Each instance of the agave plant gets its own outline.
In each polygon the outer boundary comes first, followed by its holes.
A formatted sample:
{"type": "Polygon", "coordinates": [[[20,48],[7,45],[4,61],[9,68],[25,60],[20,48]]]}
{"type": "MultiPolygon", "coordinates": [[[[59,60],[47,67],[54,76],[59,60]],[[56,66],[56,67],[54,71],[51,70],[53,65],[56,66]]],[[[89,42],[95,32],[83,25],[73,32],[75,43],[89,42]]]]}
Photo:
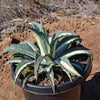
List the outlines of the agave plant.
{"type": "Polygon", "coordinates": [[[36,40],[36,42],[34,43],[30,41],[26,40],[21,42],[18,44],[14,44],[10,46],[9,46],[1,53],[5,53],[10,51],[15,53],[11,54],[11,58],[13,56],[14,57],[5,64],[13,63],[17,65],[15,72],[15,76],[14,81],[15,83],[22,73],[23,70],[27,70],[27,73],[24,78],[22,83],[22,87],[24,87],[26,83],[31,76],[34,76],[36,80],[37,80],[40,73],[44,72],[50,81],[53,92],[55,92],[54,74],[54,72],[55,68],[62,69],[68,76],[71,81],[72,81],[72,77],[70,76],[74,75],[80,77],[81,77],[81,73],[78,72],[75,68],[75,67],[81,70],[82,72],[82,68],[78,64],[72,63],[71,62],[69,59],[70,57],[81,54],[89,56],[92,58],[92,54],[89,49],[86,48],[81,46],[73,46],[74,43],[78,42],[78,43],[82,41],[82,40],[79,35],[78,35],[74,33],[70,33],[66,31],[63,31],[61,30],[51,36],[48,35],[43,26],[42,19],[41,19],[40,23],[34,22],[28,23],[33,27],[27,27],[28,30],[32,31],[33,34],[36,40]],[[33,71],[26,69],[29,69],[31,66],[33,69],[33,71]]]}

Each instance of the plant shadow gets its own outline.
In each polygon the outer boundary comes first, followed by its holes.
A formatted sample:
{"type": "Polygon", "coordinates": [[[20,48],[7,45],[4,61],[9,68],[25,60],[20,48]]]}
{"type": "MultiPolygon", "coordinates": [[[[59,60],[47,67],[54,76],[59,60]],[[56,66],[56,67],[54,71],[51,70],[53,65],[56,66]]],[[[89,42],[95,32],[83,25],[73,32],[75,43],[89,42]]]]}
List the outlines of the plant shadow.
{"type": "Polygon", "coordinates": [[[96,72],[93,78],[85,83],[85,89],[84,100],[100,100],[100,72],[96,72]]]}

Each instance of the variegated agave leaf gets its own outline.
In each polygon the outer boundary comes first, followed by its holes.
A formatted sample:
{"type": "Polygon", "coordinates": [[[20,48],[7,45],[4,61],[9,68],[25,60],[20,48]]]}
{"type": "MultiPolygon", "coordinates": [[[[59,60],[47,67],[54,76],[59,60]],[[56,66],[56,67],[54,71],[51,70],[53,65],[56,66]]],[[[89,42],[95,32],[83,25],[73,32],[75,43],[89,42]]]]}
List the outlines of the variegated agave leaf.
{"type": "Polygon", "coordinates": [[[34,59],[35,57],[36,52],[33,52],[28,48],[24,45],[19,44],[15,44],[11,46],[9,46],[5,49],[4,50],[2,53],[3,54],[10,51],[13,52],[19,53],[30,57],[34,59]]]}
{"type": "MultiPolygon", "coordinates": [[[[38,34],[37,35],[39,38],[40,36],[40,41],[42,37],[43,40],[41,42],[44,47],[42,48],[45,50],[44,46],[45,48],[46,47],[48,53],[50,53],[50,47],[49,43],[48,38],[49,37],[43,26],[42,19],[41,17],[41,21],[40,24],[35,22],[28,23],[30,24],[34,27],[30,29],[29,26],[27,29],[31,30],[36,38],[37,40],[37,38],[34,32],[36,29],[38,32],[39,33],[41,33],[41,36],[38,34]],[[33,29],[34,29],[34,30],[33,31],[33,29]],[[45,43],[45,46],[44,45],[45,43]]],[[[40,48],[41,51],[41,44],[37,41],[40,48]]],[[[45,55],[47,53],[42,54],[45,55]]],[[[42,52],[43,52],[43,51],[42,50],[42,52]]],[[[38,40],[39,40],[39,39],[38,39],[38,40]]]]}
{"type": "Polygon", "coordinates": [[[59,30],[56,34],[55,38],[56,38],[63,36],[67,36],[65,35],[70,36],[79,36],[79,35],[75,33],[71,33],[66,31],[59,30]]]}
{"type": "Polygon", "coordinates": [[[14,82],[16,83],[17,80],[21,74],[23,70],[29,66],[30,65],[34,64],[34,61],[25,60],[23,61],[17,65],[16,69],[15,74],[14,82]]]}
{"type": "Polygon", "coordinates": [[[39,50],[37,46],[32,42],[27,40],[20,42],[20,44],[27,44],[28,47],[34,52],[34,51],[38,52],[39,50]]]}
{"type": "Polygon", "coordinates": [[[60,65],[63,70],[67,73],[71,73],[72,75],[76,75],[80,77],[81,76],[74,68],[71,64],[69,60],[65,57],[61,57],[55,60],[58,65],[60,65]]]}
{"type": "Polygon", "coordinates": [[[79,37],[74,36],[66,38],[65,37],[66,41],[64,43],[63,41],[59,47],[58,45],[58,49],[57,47],[55,54],[56,52],[56,58],[60,56],[63,52],[67,50],[67,49],[71,44],[76,42],[77,41],[81,42],[81,38],[79,37]]]}
{"type": "Polygon", "coordinates": [[[34,75],[34,73],[30,71],[29,73],[28,71],[24,78],[22,84],[22,88],[26,87],[25,86],[25,85],[30,77],[34,75]]]}
{"type": "Polygon", "coordinates": [[[50,81],[53,92],[55,92],[55,88],[54,77],[54,73],[52,64],[48,64],[50,65],[43,67],[42,65],[41,68],[40,66],[39,73],[45,72],[47,77],[48,77],[49,81],[50,81]]]}
{"type": "Polygon", "coordinates": [[[28,57],[26,53],[26,56],[24,53],[24,55],[21,53],[15,53],[17,52],[13,53],[9,56],[9,58],[14,57],[20,57],[24,59],[30,60],[34,60],[35,57],[33,58],[29,56],[28,57]]]}
{"type": "Polygon", "coordinates": [[[17,63],[21,63],[24,59],[21,57],[17,57],[13,58],[11,60],[7,61],[8,62],[4,65],[15,63],[16,64],[17,63]]]}
{"type": "Polygon", "coordinates": [[[89,49],[88,49],[84,47],[75,47],[73,48],[72,48],[65,52],[66,53],[62,56],[68,58],[69,58],[76,55],[83,54],[89,56],[93,59],[93,56],[89,49]]]}
{"type": "Polygon", "coordinates": [[[28,30],[32,31],[33,34],[37,41],[41,54],[43,57],[46,53],[47,55],[47,50],[45,42],[44,35],[40,32],[39,31],[34,29],[30,27],[27,27],[28,30]]]}
{"type": "MultiPolygon", "coordinates": [[[[69,37],[70,38],[70,37],[74,37],[74,38],[77,37],[78,40],[79,40],[79,36],[77,34],[74,33],[67,33],[67,32],[65,33],[65,31],[64,31],[64,34],[62,30],[61,33],[59,35],[55,36],[55,38],[51,41],[50,48],[51,48],[51,51],[50,52],[52,55],[53,58],[55,58],[55,53],[56,53],[56,46],[59,41],[65,38],[68,38],[69,37]]],[[[75,39],[74,40],[69,40],[69,41],[67,41],[67,43],[65,43],[66,45],[68,45],[68,43],[70,44],[72,41],[75,41],[75,39]]],[[[72,39],[72,38],[71,38],[72,39]]],[[[63,45],[64,45],[64,44],[63,45]]]]}
{"type": "Polygon", "coordinates": [[[49,61],[51,65],[52,61],[52,59],[51,59],[49,54],[48,54],[44,56],[43,56],[36,54],[35,62],[34,66],[34,70],[35,78],[37,79],[38,70],[40,65],[42,65],[43,60],[45,61],[43,62],[49,61]]]}
{"type": "Polygon", "coordinates": [[[53,70],[52,65],[48,66],[47,66],[44,71],[49,79],[49,81],[50,81],[53,92],[55,93],[55,87],[54,78],[54,74],[53,70]]]}

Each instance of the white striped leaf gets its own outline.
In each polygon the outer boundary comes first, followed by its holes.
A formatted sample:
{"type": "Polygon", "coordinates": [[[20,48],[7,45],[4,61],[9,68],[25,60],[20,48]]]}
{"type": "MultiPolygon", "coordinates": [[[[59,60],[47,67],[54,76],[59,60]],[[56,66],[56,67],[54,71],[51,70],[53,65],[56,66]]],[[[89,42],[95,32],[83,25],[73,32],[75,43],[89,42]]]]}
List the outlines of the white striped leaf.
{"type": "Polygon", "coordinates": [[[55,38],[56,34],[52,34],[54,35],[48,37],[49,44],[51,44],[52,40],[55,38]]]}
{"type": "Polygon", "coordinates": [[[27,40],[20,42],[22,44],[28,44],[28,45],[32,50],[38,52],[36,51],[40,51],[39,50],[36,45],[32,42],[27,40]]]}
{"type": "Polygon", "coordinates": [[[12,63],[21,63],[23,59],[24,58],[19,57],[15,57],[15,58],[10,59],[12,60],[7,61],[7,63],[5,65],[12,63]]]}
{"type": "Polygon", "coordinates": [[[93,56],[89,49],[88,49],[84,47],[78,47],[80,46],[72,48],[65,52],[64,56],[63,57],[69,58],[76,55],[83,54],[90,56],[92,59],[93,57],[93,56]]]}
{"type": "Polygon", "coordinates": [[[47,66],[44,70],[44,71],[46,74],[51,84],[52,89],[55,94],[55,87],[54,78],[54,74],[52,66],[50,65],[51,66],[47,66]]]}
{"type": "Polygon", "coordinates": [[[65,68],[61,68],[61,65],[57,65],[59,64],[55,65],[54,69],[61,72],[64,71],[67,75],[71,82],[72,82],[72,76],[69,71],[65,70],[63,69],[65,68]]]}
{"type": "Polygon", "coordinates": [[[41,21],[41,32],[43,33],[45,41],[46,47],[49,54],[50,52],[50,45],[48,39],[49,36],[48,35],[43,26],[42,17],[40,23],[41,21]]]}
{"type": "Polygon", "coordinates": [[[72,36],[70,35],[75,36],[80,36],[75,33],[71,33],[66,31],[59,30],[56,34],[55,38],[57,38],[63,36],[67,36],[65,35],[69,36],[67,35],[72,36]]]}
{"type": "Polygon", "coordinates": [[[14,53],[10,55],[9,58],[14,57],[20,57],[27,60],[34,60],[35,56],[34,58],[32,58],[24,54],[18,53],[14,53]]]}
{"type": "Polygon", "coordinates": [[[13,46],[12,44],[13,48],[18,48],[25,49],[29,51],[32,51],[30,47],[24,44],[19,44],[21,43],[17,44],[13,44],[13,46]]]}
{"type": "Polygon", "coordinates": [[[42,61],[41,64],[41,65],[48,66],[53,62],[48,61],[50,62],[46,61],[42,61]]]}
{"type": "MultiPolygon", "coordinates": [[[[24,50],[24,49],[28,51],[32,52],[32,50],[27,46],[23,44],[14,44],[12,45],[7,47],[4,51],[8,50],[9,49],[20,49],[24,50]]],[[[33,52],[33,53],[34,53],[35,52],[33,52]]]]}
{"type": "Polygon", "coordinates": [[[20,57],[24,58],[25,55],[18,53],[12,53],[9,57],[9,58],[14,57],[20,57]]]}
{"type": "Polygon", "coordinates": [[[72,82],[72,74],[71,76],[70,72],[67,71],[63,69],[63,70],[67,75],[70,81],[72,82]]]}
{"type": "Polygon", "coordinates": [[[50,46],[51,50],[50,49],[50,54],[51,54],[53,58],[55,58],[55,54],[56,46],[57,42],[61,39],[65,37],[60,37],[55,39],[51,42],[50,46]]]}
{"type": "Polygon", "coordinates": [[[68,34],[64,35],[63,35],[54,39],[54,41],[53,39],[50,45],[51,49],[50,55],[51,54],[54,59],[55,57],[56,46],[59,40],[69,37],[74,36],[73,34],[71,35],[66,35],[68,34]]]}
{"type": "Polygon", "coordinates": [[[5,49],[4,50],[2,53],[3,54],[10,51],[18,53],[29,56],[29,57],[34,58],[35,58],[35,54],[37,54],[35,52],[31,52],[31,51],[25,48],[22,48],[18,46],[20,44],[16,45],[9,46],[5,49]]]}
{"type": "Polygon", "coordinates": [[[41,64],[38,72],[39,74],[44,73],[46,73],[46,75],[48,78],[51,84],[51,86],[54,93],[55,91],[55,87],[54,80],[54,76],[53,69],[51,64],[49,64],[49,65],[44,67],[43,64],[41,67],[41,64]]]}
{"type": "Polygon", "coordinates": [[[66,49],[67,51],[67,49],[69,46],[70,45],[75,42],[77,41],[81,42],[81,41],[80,37],[74,37],[76,36],[70,38],[69,36],[69,40],[68,40],[60,45],[56,50],[56,58],[60,56],[66,49]]]}
{"type": "Polygon", "coordinates": [[[31,31],[32,31],[33,34],[37,41],[38,45],[40,49],[40,51],[43,57],[46,53],[47,55],[47,48],[45,43],[45,39],[43,34],[37,30],[34,29],[30,27],[26,28],[31,31]]]}
{"type": "Polygon", "coordinates": [[[44,57],[45,56],[43,56],[36,54],[35,62],[34,67],[34,72],[36,80],[37,80],[37,76],[39,67],[44,57]]]}
{"type": "MultiPolygon", "coordinates": [[[[34,70],[35,78],[37,79],[38,70],[41,63],[42,65],[43,63],[44,58],[45,59],[49,59],[50,60],[49,58],[49,55],[48,54],[44,56],[43,56],[36,54],[36,57],[34,66],[34,70]]],[[[45,60],[44,62],[46,62],[45,60]]],[[[49,64],[50,62],[49,60],[49,64]]]]}
{"type": "MultiPolygon", "coordinates": [[[[38,72],[38,74],[40,74],[44,72],[44,67],[43,69],[44,65],[40,65],[38,72]]],[[[48,64],[47,66],[49,66],[48,64]]]]}
{"type": "Polygon", "coordinates": [[[21,74],[23,70],[29,66],[30,65],[34,64],[34,61],[25,60],[23,61],[17,65],[15,72],[15,76],[14,80],[15,84],[17,80],[21,74]]]}
{"type": "Polygon", "coordinates": [[[83,40],[78,36],[69,36],[71,37],[66,37],[60,40],[59,41],[57,44],[56,48],[57,50],[59,46],[60,47],[64,42],[65,44],[68,40],[69,42],[68,43],[70,43],[75,37],[75,39],[79,39],[79,43],[80,42],[83,40]]]}
{"type": "Polygon", "coordinates": [[[41,32],[41,25],[39,23],[35,22],[30,22],[29,24],[33,26],[33,28],[34,28],[40,32],[41,32]]]}
{"type": "Polygon", "coordinates": [[[43,26],[42,19],[41,17],[40,24],[35,22],[28,23],[31,24],[33,27],[34,28],[38,31],[39,31],[39,34],[40,32],[43,36],[45,41],[44,41],[46,46],[47,52],[50,53],[50,47],[48,39],[48,35],[43,26]]]}
{"type": "MultiPolygon", "coordinates": [[[[35,60],[25,55],[23,55],[19,53],[14,53],[9,56],[11,57],[19,57],[25,60],[25,59],[28,60],[35,60]]],[[[46,56],[45,55],[45,59],[48,61],[42,61],[41,64],[42,65],[48,66],[49,65],[52,63],[51,60],[52,59],[48,56],[50,55],[46,56]]]]}
{"type": "Polygon", "coordinates": [[[26,87],[25,86],[25,85],[30,77],[34,75],[34,73],[32,72],[27,72],[22,82],[22,88],[26,87]]]}
{"type": "Polygon", "coordinates": [[[65,57],[61,57],[55,60],[55,62],[59,65],[60,65],[63,70],[67,73],[68,73],[68,72],[72,74],[72,75],[81,76],[74,68],[71,64],[69,60],[65,57]]]}

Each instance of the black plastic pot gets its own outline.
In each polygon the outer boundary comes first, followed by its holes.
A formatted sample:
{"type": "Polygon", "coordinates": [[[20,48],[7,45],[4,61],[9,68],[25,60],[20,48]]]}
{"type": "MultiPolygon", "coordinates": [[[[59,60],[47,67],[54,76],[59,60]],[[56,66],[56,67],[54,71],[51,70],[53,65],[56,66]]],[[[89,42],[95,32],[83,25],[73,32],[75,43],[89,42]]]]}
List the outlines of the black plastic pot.
{"type": "MultiPolygon", "coordinates": [[[[83,100],[84,90],[84,83],[86,78],[87,78],[91,71],[92,66],[92,62],[90,57],[89,56],[88,61],[86,67],[83,73],[83,76],[82,77],[78,77],[73,80],[73,82],[67,82],[63,84],[57,85],[56,88],[56,92],[54,93],[52,93],[52,90],[50,86],[40,86],[34,85],[30,83],[27,83],[27,84],[23,90],[26,100],[83,100]]],[[[14,74],[15,70],[14,64],[12,64],[11,67],[12,74],[12,78],[14,79],[15,73],[14,74]]],[[[22,81],[20,77],[17,82],[17,84],[20,88],[21,87],[21,83],[22,81]]]]}

